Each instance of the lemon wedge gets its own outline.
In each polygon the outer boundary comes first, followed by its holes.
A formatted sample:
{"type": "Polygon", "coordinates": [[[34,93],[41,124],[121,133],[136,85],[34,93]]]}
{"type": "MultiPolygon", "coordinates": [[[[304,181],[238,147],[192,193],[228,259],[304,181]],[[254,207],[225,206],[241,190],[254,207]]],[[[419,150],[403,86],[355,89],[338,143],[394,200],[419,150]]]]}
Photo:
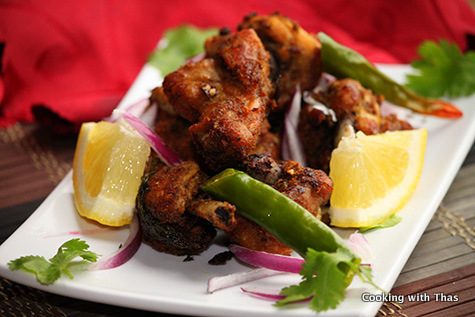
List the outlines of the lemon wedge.
{"type": "Polygon", "coordinates": [[[131,223],[136,198],[147,159],[150,153],[150,145],[132,128],[122,120],[115,123],[103,122],[96,123],[92,122],[84,123],[81,128],[78,139],[73,165],[73,177],[74,199],[77,210],[81,216],[97,221],[102,224],[110,226],[120,226],[131,223]]]}
{"type": "Polygon", "coordinates": [[[334,183],[334,189],[331,196],[329,212],[332,225],[340,227],[366,227],[379,224],[398,211],[405,205],[416,187],[422,171],[427,137],[427,129],[388,132],[375,135],[366,135],[360,131],[343,138],[332,153],[330,164],[330,177],[334,183]]]}

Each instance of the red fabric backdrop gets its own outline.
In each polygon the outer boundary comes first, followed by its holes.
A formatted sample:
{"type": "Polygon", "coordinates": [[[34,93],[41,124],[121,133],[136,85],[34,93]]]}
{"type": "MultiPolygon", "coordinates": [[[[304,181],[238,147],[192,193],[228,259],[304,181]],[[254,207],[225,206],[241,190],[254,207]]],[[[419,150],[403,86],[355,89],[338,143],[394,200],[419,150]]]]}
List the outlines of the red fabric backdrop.
{"type": "Polygon", "coordinates": [[[406,0],[394,1],[372,0],[361,1],[341,0],[324,1],[296,0],[291,1],[267,0],[254,1],[234,0],[167,1],[159,0],[142,0],[110,1],[94,0],[70,1],[65,0],[17,1],[3,0],[0,4],[0,50],[1,54],[0,83],[0,127],[19,121],[31,121],[35,119],[32,110],[33,106],[40,105],[64,119],[74,123],[99,119],[109,114],[127,90],[166,28],[185,23],[191,23],[201,27],[216,26],[227,26],[233,28],[250,12],[265,14],[279,11],[295,20],[310,32],[324,31],[340,42],[362,52],[371,62],[394,63],[407,63],[417,56],[416,47],[425,39],[445,39],[456,42],[462,49],[466,48],[465,34],[475,34],[475,13],[465,0],[406,0]]]}

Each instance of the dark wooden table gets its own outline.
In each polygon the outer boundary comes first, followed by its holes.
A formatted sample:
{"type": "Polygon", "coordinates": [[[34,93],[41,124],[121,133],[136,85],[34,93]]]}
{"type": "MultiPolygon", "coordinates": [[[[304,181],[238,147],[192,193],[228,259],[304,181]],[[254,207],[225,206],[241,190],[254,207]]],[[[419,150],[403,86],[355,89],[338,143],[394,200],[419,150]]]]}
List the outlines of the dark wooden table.
{"type": "MultiPolygon", "coordinates": [[[[391,293],[407,295],[427,293],[433,299],[428,302],[406,302],[402,305],[392,302],[384,302],[377,316],[397,315],[402,316],[464,316],[475,315],[475,175],[475,146],[470,152],[447,194],[399,277],[391,293]],[[436,293],[457,295],[459,301],[434,301],[436,293]]],[[[13,233],[39,205],[71,168],[76,139],[76,135],[56,137],[47,130],[32,124],[17,124],[0,131],[0,244],[13,233]]],[[[0,316],[118,316],[134,314],[141,316],[171,316],[88,302],[51,294],[17,284],[0,277],[0,316]]]]}

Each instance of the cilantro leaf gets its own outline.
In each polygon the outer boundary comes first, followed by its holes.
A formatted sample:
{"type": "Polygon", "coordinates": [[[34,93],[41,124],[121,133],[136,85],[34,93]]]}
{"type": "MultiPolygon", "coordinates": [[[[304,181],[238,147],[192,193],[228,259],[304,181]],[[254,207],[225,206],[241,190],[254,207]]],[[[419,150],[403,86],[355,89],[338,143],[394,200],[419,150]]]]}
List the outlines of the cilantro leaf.
{"type": "Polygon", "coordinates": [[[372,280],[373,276],[371,267],[367,266],[360,266],[356,273],[359,277],[364,283],[368,283],[372,285],[375,288],[379,290],[384,293],[388,293],[387,291],[381,288],[375,284],[372,280]]]}
{"type": "Polygon", "coordinates": [[[218,29],[214,28],[204,29],[199,29],[190,25],[183,25],[179,27],[167,30],[164,34],[164,38],[167,43],[164,48],[160,48],[151,54],[148,62],[153,66],[159,69],[162,75],[165,76],[174,71],[188,59],[204,51],[204,43],[207,38],[218,33],[218,29]]]}
{"type": "Polygon", "coordinates": [[[9,262],[8,265],[11,270],[23,270],[35,274],[38,281],[42,284],[53,284],[61,275],[63,273],[67,275],[72,279],[73,277],[70,271],[70,268],[79,264],[94,262],[96,262],[98,255],[95,253],[87,250],[89,247],[86,242],[79,239],[71,239],[59,247],[57,254],[48,261],[44,257],[31,255],[18,258],[9,262]],[[72,261],[79,256],[84,261],[72,261]]]}
{"type": "Polygon", "coordinates": [[[419,75],[407,75],[408,82],[406,86],[423,96],[430,97],[440,97],[444,96],[451,97],[457,97],[468,96],[475,93],[475,51],[470,51],[465,54],[462,53],[457,45],[444,40],[440,40],[438,45],[435,41],[425,41],[419,46],[418,53],[422,58],[411,63],[412,67],[419,70],[419,75]]]}
{"type": "Polygon", "coordinates": [[[339,248],[336,252],[330,253],[324,251],[320,252],[309,248],[305,257],[306,263],[302,264],[303,268],[300,273],[304,280],[298,285],[293,285],[282,290],[281,294],[287,296],[275,304],[279,306],[292,302],[305,299],[313,296],[310,302],[312,309],[318,312],[337,307],[337,306],[345,297],[345,291],[349,283],[349,276],[354,276],[348,271],[358,272],[359,266],[351,261],[355,257],[348,249],[339,248]]]}
{"type": "Polygon", "coordinates": [[[403,220],[402,219],[402,218],[394,214],[392,214],[388,219],[381,223],[380,224],[368,227],[363,227],[358,230],[362,233],[372,230],[386,228],[392,227],[396,225],[403,220]]]}

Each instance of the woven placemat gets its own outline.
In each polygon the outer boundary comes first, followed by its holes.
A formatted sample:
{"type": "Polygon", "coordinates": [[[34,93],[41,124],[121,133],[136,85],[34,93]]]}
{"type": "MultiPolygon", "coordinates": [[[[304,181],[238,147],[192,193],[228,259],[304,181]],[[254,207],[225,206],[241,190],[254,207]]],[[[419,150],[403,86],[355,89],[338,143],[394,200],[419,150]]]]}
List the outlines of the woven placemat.
{"type": "Polygon", "coordinates": [[[393,302],[384,302],[380,310],[378,316],[398,315],[401,316],[469,316],[475,313],[474,287],[475,283],[475,264],[470,264],[459,269],[453,270],[416,281],[393,288],[391,293],[397,297],[403,299],[403,303],[393,302]]]}
{"type": "Polygon", "coordinates": [[[4,129],[0,129],[0,171],[0,209],[29,202],[36,199],[44,199],[64,177],[71,168],[74,155],[75,145],[77,136],[73,135],[55,136],[45,129],[32,124],[17,124],[4,129]]]}

